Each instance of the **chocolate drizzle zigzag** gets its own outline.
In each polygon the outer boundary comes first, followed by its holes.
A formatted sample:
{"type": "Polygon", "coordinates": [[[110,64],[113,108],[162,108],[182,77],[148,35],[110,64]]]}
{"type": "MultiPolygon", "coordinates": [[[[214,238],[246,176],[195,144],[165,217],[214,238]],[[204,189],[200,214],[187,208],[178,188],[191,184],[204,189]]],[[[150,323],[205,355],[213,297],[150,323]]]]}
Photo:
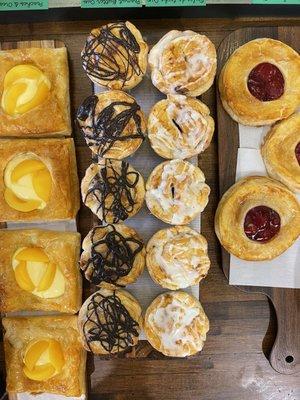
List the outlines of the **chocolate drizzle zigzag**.
{"type": "Polygon", "coordinates": [[[114,350],[120,351],[124,350],[133,344],[133,337],[138,337],[139,335],[138,329],[139,325],[131,316],[114,291],[112,295],[106,297],[98,292],[91,297],[90,302],[87,307],[86,320],[83,326],[83,331],[87,345],[92,352],[91,343],[94,342],[99,342],[106,351],[110,353],[114,350]]]}
{"type": "Polygon", "coordinates": [[[139,66],[138,55],[140,51],[140,46],[132,33],[128,28],[124,22],[119,22],[106,25],[101,28],[98,35],[91,33],[87,40],[85,47],[81,54],[83,66],[86,71],[89,75],[97,80],[106,81],[112,81],[117,80],[122,82],[122,86],[131,79],[134,74],[140,76],[143,72],[139,66]]]}
{"type": "Polygon", "coordinates": [[[121,277],[127,276],[133,267],[134,261],[137,254],[140,253],[143,247],[143,243],[133,237],[126,237],[116,230],[115,226],[109,225],[106,227],[95,227],[91,233],[91,256],[85,268],[87,272],[91,272],[88,278],[93,284],[98,285],[102,282],[119,285],[115,283],[121,277]],[[95,236],[97,236],[97,232],[104,229],[109,229],[110,231],[103,237],[97,240],[95,236]]]}
{"type": "Polygon", "coordinates": [[[126,219],[133,212],[135,204],[134,195],[135,190],[140,178],[139,173],[135,171],[129,171],[129,164],[123,161],[114,163],[110,160],[105,160],[105,166],[94,177],[89,185],[89,189],[84,200],[85,203],[91,195],[98,203],[98,206],[96,210],[97,217],[100,209],[102,213],[102,218],[99,218],[101,224],[106,224],[108,215],[113,217],[113,223],[117,223],[126,219]],[[114,165],[120,165],[120,168],[116,169],[114,165]]]}
{"type": "Polygon", "coordinates": [[[140,107],[136,102],[116,101],[113,102],[103,109],[97,114],[95,110],[99,99],[95,94],[85,99],[78,111],[77,116],[78,120],[86,123],[81,129],[89,146],[97,147],[97,154],[102,157],[112,148],[116,141],[124,141],[136,139],[144,139],[144,135],[141,126],[141,118],[138,112],[140,111],[140,107]],[[136,132],[128,135],[122,135],[126,127],[132,119],[135,124],[136,132]],[[116,111],[116,107],[122,106],[122,110],[118,114],[116,111]]]}

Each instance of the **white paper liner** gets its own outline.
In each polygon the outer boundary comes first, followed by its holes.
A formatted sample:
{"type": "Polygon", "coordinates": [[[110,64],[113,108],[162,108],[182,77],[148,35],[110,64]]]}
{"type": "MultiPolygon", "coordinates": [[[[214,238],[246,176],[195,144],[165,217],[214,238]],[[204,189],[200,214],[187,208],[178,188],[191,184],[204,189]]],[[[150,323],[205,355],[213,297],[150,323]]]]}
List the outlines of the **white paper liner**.
{"type": "MultiPolygon", "coordinates": [[[[245,261],[231,255],[230,258],[230,269],[229,284],[234,285],[259,286],[289,288],[300,288],[300,270],[299,266],[300,248],[300,240],[298,239],[290,248],[278,257],[269,261],[245,261]]],[[[236,175],[236,181],[244,177],[254,175],[267,175],[263,160],[260,152],[260,148],[263,138],[270,128],[270,126],[258,127],[251,127],[239,125],[239,139],[240,147],[238,151],[236,175]]],[[[300,195],[296,196],[300,201],[300,195]]]]}

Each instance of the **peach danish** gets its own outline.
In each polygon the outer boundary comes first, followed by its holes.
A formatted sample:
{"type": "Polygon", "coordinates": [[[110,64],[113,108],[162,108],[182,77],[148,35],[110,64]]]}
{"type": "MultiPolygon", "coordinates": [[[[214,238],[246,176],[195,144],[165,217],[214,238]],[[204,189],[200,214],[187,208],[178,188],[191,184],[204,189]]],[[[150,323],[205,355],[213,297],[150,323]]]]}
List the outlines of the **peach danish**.
{"type": "Polygon", "coordinates": [[[67,51],[65,47],[57,48],[46,48],[23,48],[0,51],[0,132],[0,136],[13,137],[38,137],[71,135],[71,130],[69,95],[69,77],[67,51]]]}
{"type": "Polygon", "coordinates": [[[7,317],[2,320],[5,332],[4,340],[7,392],[15,396],[19,394],[23,397],[41,394],[46,397],[59,397],[64,396],[85,398],[86,390],[86,380],[85,373],[86,353],[82,346],[77,325],[77,316],[64,316],[7,317]]]}

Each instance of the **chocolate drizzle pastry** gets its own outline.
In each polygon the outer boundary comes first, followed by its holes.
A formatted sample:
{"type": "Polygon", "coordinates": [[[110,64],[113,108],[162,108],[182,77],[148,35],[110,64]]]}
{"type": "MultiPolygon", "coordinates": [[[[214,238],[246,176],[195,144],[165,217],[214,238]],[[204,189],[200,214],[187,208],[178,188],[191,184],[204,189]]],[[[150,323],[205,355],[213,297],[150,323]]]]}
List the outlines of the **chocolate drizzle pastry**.
{"type": "Polygon", "coordinates": [[[117,282],[120,277],[127,276],[130,272],[132,270],[136,255],[142,251],[143,247],[143,243],[139,240],[131,236],[125,237],[122,233],[117,231],[115,225],[109,225],[106,227],[97,227],[92,230],[90,238],[91,242],[91,255],[84,269],[88,271],[91,267],[91,272],[89,279],[93,284],[98,285],[102,282],[106,282],[120,286],[117,282]],[[104,236],[97,240],[97,232],[104,229],[110,231],[104,236]]]}
{"type": "Polygon", "coordinates": [[[133,319],[128,311],[114,291],[112,295],[106,296],[102,295],[98,290],[90,299],[86,312],[86,319],[83,325],[83,332],[86,343],[90,351],[93,351],[90,343],[99,342],[104,349],[109,353],[125,350],[125,349],[134,344],[133,337],[139,337],[139,324],[133,319]]]}
{"type": "MultiPolygon", "coordinates": [[[[140,144],[144,138],[144,134],[142,128],[141,108],[132,97],[124,93],[120,94],[120,98],[126,98],[133,101],[113,101],[98,112],[96,111],[97,105],[102,97],[117,96],[118,92],[104,93],[106,94],[93,95],[86,98],[78,110],[77,117],[78,121],[87,143],[98,156],[105,157],[109,151],[113,149],[117,144],[116,142],[125,142],[139,139],[137,145],[133,144],[132,151],[124,153],[122,158],[131,154],[140,144]]],[[[119,143],[120,147],[123,144],[119,143]]],[[[112,155],[113,158],[118,158],[112,155]]]]}
{"type": "Polygon", "coordinates": [[[137,212],[141,206],[144,196],[144,183],[140,174],[136,171],[127,163],[123,161],[114,161],[110,159],[105,159],[104,165],[94,164],[88,169],[85,177],[82,182],[82,187],[84,203],[88,205],[99,218],[101,225],[105,225],[109,223],[117,223],[126,219],[137,212]],[[83,188],[87,179],[89,180],[86,192],[83,188]],[[88,173],[90,176],[86,177],[88,173]]]}
{"type": "Polygon", "coordinates": [[[134,76],[142,76],[145,72],[141,67],[139,61],[139,57],[141,50],[140,44],[132,31],[133,29],[139,33],[133,25],[127,22],[118,22],[105,25],[98,29],[92,30],[87,40],[81,55],[83,67],[92,81],[109,86],[109,82],[120,81],[120,89],[124,87],[134,76]]]}

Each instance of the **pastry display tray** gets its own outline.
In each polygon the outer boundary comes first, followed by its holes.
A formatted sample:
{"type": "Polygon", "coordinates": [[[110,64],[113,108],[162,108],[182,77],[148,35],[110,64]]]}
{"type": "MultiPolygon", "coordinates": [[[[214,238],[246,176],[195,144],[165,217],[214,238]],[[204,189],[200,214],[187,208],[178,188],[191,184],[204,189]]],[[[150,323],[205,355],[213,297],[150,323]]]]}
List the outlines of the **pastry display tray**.
{"type": "MultiPolygon", "coordinates": [[[[294,289],[252,286],[237,286],[241,289],[248,292],[265,294],[272,301],[277,317],[277,336],[270,355],[270,362],[273,368],[279,372],[287,374],[295,373],[300,371],[300,337],[299,333],[300,325],[300,317],[299,313],[300,299],[300,289],[294,289]]],[[[236,178],[238,149],[240,145],[239,140],[239,126],[225,111],[222,106],[218,91],[216,91],[217,95],[217,111],[219,162],[219,191],[221,197],[227,189],[235,183],[236,178]]],[[[250,40],[258,38],[268,37],[279,40],[289,45],[299,52],[300,34],[300,27],[293,27],[280,27],[246,28],[238,30],[227,36],[218,48],[218,76],[226,61],[233,51],[250,40]]],[[[229,279],[230,269],[230,255],[222,248],[222,265],[225,276],[229,279]]]]}
{"type": "MultiPolygon", "coordinates": [[[[70,79],[71,118],[73,122],[73,137],[75,142],[78,174],[80,182],[83,177],[86,169],[92,161],[92,155],[84,140],[74,120],[77,108],[86,97],[97,91],[86,76],[81,65],[80,53],[89,31],[83,34],[47,34],[36,36],[30,34],[26,36],[10,38],[6,37],[1,42],[5,43],[1,48],[15,48],[21,46],[27,47],[31,43],[36,46],[42,46],[53,47],[65,45],[68,51],[70,79]]],[[[134,218],[128,219],[125,223],[135,228],[145,243],[158,230],[168,226],[151,215],[144,204],[143,208],[134,218]]],[[[153,168],[164,160],[154,153],[147,139],[134,155],[125,159],[144,175],[145,182],[153,168]]],[[[127,287],[128,291],[137,297],[144,310],[156,296],[165,290],[153,282],[145,269],[143,274],[136,283],[127,287]]],[[[135,98],[147,116],[154,103],[165,97],[152,85],[148,72],[142,82],[130,92],[135,98]]],[[[123,358],[152,358],[161,359],[165,358],[162,354],[154,350],[146,340],[142,332],[141,340],[138,345],[127,352],[113,356],[123,358]]],[[[89,209],[82,204],[77,219],[77,228],[83,238],[97,221],[89,209]]],[[[169,29],[154,31],[148,28],[145,32],[142,24],[137,24],[150,47],[169,29]]],[[[83,278],[83,285],[84,291],[83,300],[97,289],[83,278]]],[[[205,172],[210,170],[209,165],[210,161],[207,157],[208,149],[205,156],[205,161],[200,160],[200,167],[205,172]]],[[[94,371],[94,357],[89,355],[87,369],[89,375],[94,371]]],[[[0,346],[0,369],[5,375],[5,369],[3,359],[3,346],[0,346]]],[[[200,230],[200,215],[191,223],[191,227],[198,231],[200,230]]],[[[199,285],[186,289],[199,299],[199,285]]],[[[212,88],[204,95],[210,101],[214,96],[214,89],[212,88]]],[[[23,224],[12,224],[10,228],[22,228],[23,224]]],[[[197,164],[199,160],[195,156],[190,162],[197,164]]],[[[35,223],[27,227],[38,226],[35,223]]],[[[47,228],[43,223],[40,228],[47,228]]],[[[74,229],[74,222],[70,227],[74,229]]],[[[51,229],[56,228],[56,223],[51,229]]]]}

